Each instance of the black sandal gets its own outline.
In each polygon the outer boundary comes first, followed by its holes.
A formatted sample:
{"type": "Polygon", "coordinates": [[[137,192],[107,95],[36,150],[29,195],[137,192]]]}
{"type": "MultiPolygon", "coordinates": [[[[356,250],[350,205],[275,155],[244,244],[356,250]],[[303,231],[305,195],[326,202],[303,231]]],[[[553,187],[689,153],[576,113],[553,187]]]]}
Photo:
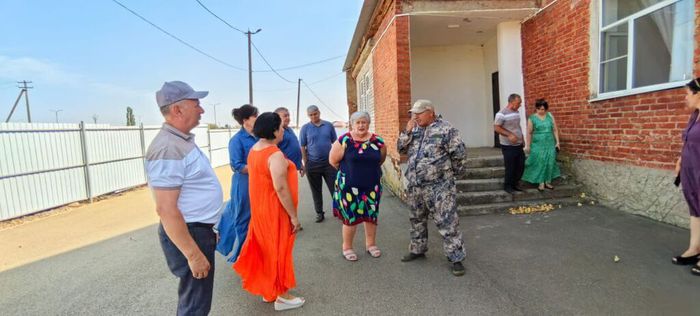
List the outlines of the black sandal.
{"type": "MultiPolygon", "coordinates": [[[[693,265],[697,264],[700,259],[700,254],[696,254],[698,255],[687,257],[677,256],[672,258],[672,263],[678,265],[693,265]]],[[[700,269],[699,272],[700,274],[700,269]]]]}
{"type": "Polygon", "coordinates": [[[700,276],[700,267],[696,265],[691,268],[691,272],[693,275],[700,276]]]}

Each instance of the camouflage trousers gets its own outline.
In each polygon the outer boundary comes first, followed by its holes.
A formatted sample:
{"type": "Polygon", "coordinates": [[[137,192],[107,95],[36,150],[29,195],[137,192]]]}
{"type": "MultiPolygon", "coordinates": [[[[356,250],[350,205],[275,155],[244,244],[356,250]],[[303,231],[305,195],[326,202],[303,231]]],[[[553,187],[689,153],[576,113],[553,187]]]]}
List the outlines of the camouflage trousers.
{"type": "Polygon", "coordinates": [[[462,234],[459,230],[459,218],[456,207],[456,187],[454,181],[449,180],[431,184],[423,184],[409,187],[406,192],[409,205],[411,208],[409,216],[411,225],[409,251],[416,254],[421,254],[427,252],[428,248],[428,223],[429,217],[433,219],[443,240],[443,249],[445,254],[450,262],[458,262],[463,261],[466,255],[464,250],[462,234]]]}

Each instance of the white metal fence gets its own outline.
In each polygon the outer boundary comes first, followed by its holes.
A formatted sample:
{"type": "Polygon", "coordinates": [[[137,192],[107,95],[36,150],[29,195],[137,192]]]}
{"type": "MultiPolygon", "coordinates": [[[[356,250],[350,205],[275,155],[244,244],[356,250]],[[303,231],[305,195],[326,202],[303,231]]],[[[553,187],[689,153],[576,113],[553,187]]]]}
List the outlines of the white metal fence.
{"type": "MultiPolygon", "coordinates": [[[[28,123],[0,123],[0,221],[33,213],[78,201],[89,200],[101,195],[145,184],[144,156],[147,148],[160,129],[160,126],[120,127],[106,125],[78,124],[28,123]]],[[[205,125],[193,129],[196,143],[209,158],[213,167],[229,164],[228,149],[228,140],[238,130],[228,129],[208,129],[205,125]]]]}

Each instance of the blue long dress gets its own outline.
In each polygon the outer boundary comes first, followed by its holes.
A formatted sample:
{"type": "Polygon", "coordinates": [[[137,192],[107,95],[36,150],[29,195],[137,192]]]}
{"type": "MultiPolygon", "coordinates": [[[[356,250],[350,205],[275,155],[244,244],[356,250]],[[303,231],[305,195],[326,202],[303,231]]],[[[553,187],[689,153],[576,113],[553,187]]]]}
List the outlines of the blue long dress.
{"type": "Polygon", "coordinates": [[[228,145],[230,161],[230,165],[234,172],[231,186],[230,199],[225,208],[218,226],[220,239],[216,250],[226,257],[230,254],[228,261],[232,263],[236,261],[247,235],[250,218],[249,179],[248,174],[240,173],[247,165],[247,158],[250,150],[257,141],[257,138],[250,134],[243,128],[231,138],[228,145]]]}

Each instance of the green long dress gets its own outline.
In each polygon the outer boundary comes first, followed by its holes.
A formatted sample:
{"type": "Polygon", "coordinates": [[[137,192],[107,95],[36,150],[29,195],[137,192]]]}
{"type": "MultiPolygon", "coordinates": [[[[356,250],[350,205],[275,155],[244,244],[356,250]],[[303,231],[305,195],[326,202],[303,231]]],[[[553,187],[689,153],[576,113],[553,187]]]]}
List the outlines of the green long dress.
{"type": "Polygon", "coordinates": [[[554,123],[550,113],[546,113],[544,120],[535,114],[532,114],[529,118],[533,125],[532,140],[530,147],[530,154],[527,159],[525,165],[525,170],[521,180],[536,184],[547,183],[560,176],[560,170],[556,162],[556,143],[553,131],[554,123]]]}

